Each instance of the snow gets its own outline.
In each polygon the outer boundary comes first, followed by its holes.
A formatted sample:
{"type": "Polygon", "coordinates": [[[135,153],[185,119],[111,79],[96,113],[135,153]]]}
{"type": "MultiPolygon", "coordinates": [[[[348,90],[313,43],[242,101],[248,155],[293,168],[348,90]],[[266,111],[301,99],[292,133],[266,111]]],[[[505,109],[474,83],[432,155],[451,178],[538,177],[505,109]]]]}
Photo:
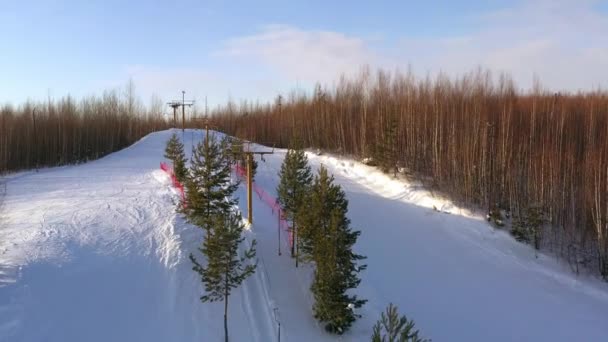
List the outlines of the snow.
{"type": "MultiPolygon", "coordinates": [[[[415,321],[423,336],[439,341],[604,341],[608,335],[608,286],[591,276],[576,276],[554,258],[540,254],[536,257],[532,249],[513,240],[506,232],[493,229],[481,217],[432,194],[416,184],[393,179],[361,163],[328,155],[307,154],[314,169],[324,164],[347,193],[352,226],[363,231],[355,248],[367,257],[368,269],[362,273],[362,282],[356,293],[370,301],[358,312],[363,316],[343,337],[328,335],[312,316],[309,285],[313,270],[307,264],[295,269],[285,238],[281,239],[282,256],[278,256],[277,218],[269,208],[254,197],[254,226],[248,227],[246,243],[258,240],[258,270],[229,299],[229,328],[232,341],[277,341],[277,319],[281,323],[281,341],[368,341],[372,327],[389,301],[415,321]]],[[[203,237],[201,230],[185,222],[175,207],[178,196],[159,166],[171,130],[151,134],[130,147],[88,164],[15,174],[6,179],[6,193],[0,211],[0,341],[218,341],[222,339],[223,303],[201,303],[202,286],[188,259],[203,237]]],[[[277,150],[258,164],[256,184],[274,195],[285,150],[277,150]]],[[[187,130],[182,136],[188,153],[192,143],[201,140],[203,132],[187,130]]],[[[246,217],[245,189],[241,185],[237,194],[246,217]]]]}

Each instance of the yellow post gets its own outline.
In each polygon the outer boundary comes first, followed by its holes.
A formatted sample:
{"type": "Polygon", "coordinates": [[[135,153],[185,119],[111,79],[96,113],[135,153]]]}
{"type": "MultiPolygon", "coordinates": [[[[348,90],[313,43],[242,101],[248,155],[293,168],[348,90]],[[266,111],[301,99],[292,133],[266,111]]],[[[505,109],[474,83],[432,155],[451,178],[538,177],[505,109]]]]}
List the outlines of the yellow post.
{"type": "Polygon", "coordinates": [[[248,213],[248,220],[251,225],[253,223],[252,210],[252,182],[253,154],[251,153],[246,153],[247,157],[247,191],[248,213]]]}

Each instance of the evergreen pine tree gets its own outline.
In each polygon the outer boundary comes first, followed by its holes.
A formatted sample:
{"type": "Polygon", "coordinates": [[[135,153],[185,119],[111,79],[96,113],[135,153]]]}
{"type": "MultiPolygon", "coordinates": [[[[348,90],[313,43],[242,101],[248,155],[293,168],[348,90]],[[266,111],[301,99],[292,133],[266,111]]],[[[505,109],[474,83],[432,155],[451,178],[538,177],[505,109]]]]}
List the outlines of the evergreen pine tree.
{"type": "Polygon", "coordinates": [[[532,204],[521,210],[521,214],[517,216],[513,223],[511,233],[515,238],[518,241],[526,243],[532,243],[535,249],[539,250],[541,245],[542,231],[542,227],[544,223],[544,220],[541,206],[537,204],[532,204]]]}
{"type": "Polygon", "coordinates": [[[190,259],[194,265],[193,270],[199,274],[205,289],[205,294],[199,299],[204,302],[224,301],[224,323],[225,341],[228,341],[228,300],[232,290],[238,287],[244,280],[255,272],[256,264],[251,264],[250,260],[254,258],[256,253],[255,247],[256,241],[254,240],[249,248],[244,252],[242,257],[238,255],[239,247],[243,240],[242,234],[244,226],[240,215],[229,210],[225,213],[214,215],[211,220],[212,224],[199,251],[206,257],[206,266],[202,266],[193,254],[190,254],[190,259]]]}
{"type": "Polygon", "coordinates": [[[165,150],[164,157],[172,161],[175,159],[175,155],[176,145],[179,141],[179,140],[176,133],[173,133],[171,137],[167,142],[165,150]]]}
{"type": "Polygon", "coordinates": [[[231,177],[230,160],[226,153],[225,145],[225,141],[219,142],[212,136],[209,138],[205,137],[204,141],[200,142],[193,150],[189,173],[186,183],[186,193],[188,206],[185,211],[190,222],[205,229],[209,228],[211,224],[211,219],[214,215],[223,214],[229,211],[238,201],[232,197],[238,186],[238,183],[231,183],[231,177]]]}
{"type": "Polygon", "coordinates": [[[398,157],[397,142],[397,134],[398,122],[393,116],[389,116],[382,128],[382,135],[376,144],[374,150],[374,159],[376,160],[376,164],[381,168],[384,173],[392,172],[395,177],[398,171],[397,164],[398,157]]]}
{"type": "Polygon", "coordinates": [[[297,215],[298,211],[305,199],[310,187],[312,180],[311,168],[308,164],[308,159],[302,149],[289,149],[279,171],[280,182],[277,188],[278,201],[287,219],[292,222],[293,240],[291,251],[291,255],[296,257],[296,267],[298,263],[297,251],[295,249],[299,244],[297,215]]]}
{"type": "Polygon", "coordinates": [[[430,341],[419,337],[419,331],[414,329],[415,323],[407,319],[406,315],[399,317],[396,305],[395,307],[392,303],[387,307],[386,311],[381,314],[381,319],[373,326],[372,342],[426,342],[430,341]]]}
{"type": "MultiPolygon", "coordinates": [[[[338,185],[333,184],[334,178],[329,176],[326,168],[321,167],[318,174],[315,178],[310,187],[300,206],[296,216],[300,223],[299,245],[301,258],[306,261],[313,261],[313,249],[315,241],[315,237],[321,232],[328,231],[331,217],[333,209],[339,209],[341,212],[346,213],[348,204],[345,194],[338,185]]],[[[345,215],[342,215],[340,225],[348,226],[349,222],[345,215]]]]}
{"type": "Polygon", "coordinates": [[[173,171],[177,180],[183,183],[186,179],[187,173],[186,163],[186,159],[184,151],[184,145],[178,137],[176,133],[173,133],[166,146],[164,157],[172,161],[173,167],[173,171]]]}
{"type": "Polygon", "coordinates": [[[340,334],[350,327],[359,316],[354,313],[353,309],[361,307],[366,301],[354,295],[348,295],[348,291],[357,287],[361,281],[358,276],[359,272],[365,269],[366,265],[358,265],[358,261],[366,258],[353,252],[352,248],[361,232],[350,229],[350,221],[346,216],[348,204],[344,193],[339,186],[333,183],[333,177],[329,176],[325,168],[321,167],[312,187],[309,198],[311,204],[306,215],[302,214],[302,250],[315,264],[314,278],[311,288],[315,300],[313,311],[315,318],[326,324],[326,330],[340,334]]]}

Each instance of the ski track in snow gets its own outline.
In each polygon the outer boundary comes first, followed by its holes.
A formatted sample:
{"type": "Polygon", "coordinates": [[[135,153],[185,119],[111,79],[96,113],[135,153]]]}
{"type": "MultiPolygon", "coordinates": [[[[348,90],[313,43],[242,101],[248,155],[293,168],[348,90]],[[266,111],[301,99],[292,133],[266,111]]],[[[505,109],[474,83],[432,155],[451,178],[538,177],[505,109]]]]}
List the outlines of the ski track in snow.
{"type": "MultiPolygon", "coordinates": [[[[220,341],[223,337],[223,305],[219,303],[201,303],[202,287],[199,278],[192,272],[188,254],[195,251],[204,236],[199,229],[187,224],[176,211],[177,197],[166,175],[159,168],[165,144],[171,132],[159,132],[146,137],[131,147],[96,161],[76,166],[44,169],[38,172],[25,172],[7,177],[7,192],[0,215],[0,341],[220,341]]],[[[256,274],[231,296],[229,325],[232,338],[236,341],[266,341],[275,339],[275,331],[262,310],[264,287],[256,274]]]]}
{"type": "MultiPolygon", "coordinates": [[[[537,254],[528,246],[516,242],[506,231],[494,229],[481,217],[425,190],[421,185],[393,178],[361,163],[328,155],[307,154],[314,172],[323,164],[346,192],[349,203],[349,217],[354,228],[362,232],[355,249],[367,257],[368,269],[362,273],[362,283],[355,293],[370,301],[358,312],[363,316],[340,340],[368,341],[373,325],[389,302],[397,304],[401,312],[414,319],[423,336],[439,341],[604,341],[608,335],[608,287],[598,278],[582,275],[578,277],[552,256],[537,254]]],[[[302,296],[297,305],[311,307],[312,303],[308,288],[312,274],[311,269],[295,271],[291,262],[274,275],[273,284],[280,283],[279,308],[295,304],[294,298],[302,296]]],[[[266,163],[259,163],[255,182],[271,194],[276,195],[277,177],[286,150],[277,149],[274,155],[265,156],[266,163]]],[[[263,205],[254,203],[255,230],[259,240],[267,238],[276,245],[276,218],[270,217],[270,210],[263,205]]],[[[337,340],[319,332],[323,329],[307,315],[296,316],[296,312],[289,310],[283,317],[284,324],[297,324],[303,330],[316,332],[313,340],[337,340]]]]}
{"type": "MultiPolygon", "coordinates": [[[[313,170],[324,164],[346,191],[353,228],[363,231],[355,250],[367,256],[368,269],[362,273],[362,283],[355,293],[370,301],[358,312],[362,316],[344,336],[328,335],[310,314],[313,301],[309,288],[313,269],[307,264],[296,269],[285,239],[277,240],[277,216],[254,196],[254,224],[246,232],[246,245],[257,239],[258,270],[231,295],[229,306],[229,328],[232,341],[277,341],[277,318],[281,323],[281,341],[369,341],[372,326],[389,301],[398,305],[401,312],[414,320],[424,336],[437,341],[605,341],[608,334],[608,292],[606,284],[590,276],[576,276],[554,258],[540,254],[537,259],[533,250],[514,241],[506,232],[490,228],[482,218],[424,190],[420,185],[394,180],[374,169],[350,160],[308,153],[313,170]]],[[[87,164],[19,173],[3,179],[7,190],[3,198],[0,183],[0,341],[220,341],[223,337],[223,303],[201,303],[198,299],[204,292],[198,276],[192,272],[188,254],[196,253],[204,234],[175,211],[178,197],[167,176],[158,167],[171,130],[151,134],[129,148],[87,164]]],[[[286,150],[277,150],[259,163],[256,182],[270,194],[276,195],[277,175],[286,150]]],[[[203,136],[201,131],[178,131],[184,142],[187,155],[203,136]]],[[[246,192],[242,184],[237,191],[242,211],[246,208],[246,192]]]]}

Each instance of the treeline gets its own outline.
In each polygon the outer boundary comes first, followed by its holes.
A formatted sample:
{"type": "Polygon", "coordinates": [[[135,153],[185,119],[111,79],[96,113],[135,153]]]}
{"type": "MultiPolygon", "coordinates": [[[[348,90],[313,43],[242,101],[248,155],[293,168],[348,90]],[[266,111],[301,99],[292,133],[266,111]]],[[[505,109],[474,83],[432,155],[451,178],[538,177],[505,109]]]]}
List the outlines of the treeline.
{"type": "Polygon", "coordinates": [[[411,74],[365,71],[353,79],[341,78],[332,89],[317,86],[312,94],[294,92],[286,97],[279,96],[273,104],[231,103],[214,111],[214,125],[229,134],[262,143],[288,148],[297,138],[305,146],[370,159],[387,172],[403,172],[422,180],[426,185],[442,192],[458,202],[485,208],[489,217],[498,225],[510,221],[516,236],[538,248],[548,248],[568,261],[576,272],[582,266],[599,269],[604,278],[608,276],[608,93],[600,91],[581,93],[555,94],[542,90],[538,85],[530,92],[520,92],[508,76],[493,78],[489,72],[479,70],[456,79],[445,77],[418,79],[411,74]]]}
{"type": "Polygon", "coordinates": [[[107,91],[100,97],[90,97],[77,101],[68,96],[56,101],[50,100],[44,103],[27,103],[17,108],[7,105],[0,108],[0,173],[49,166],[56,166],[84,162],[92,159],[96,159],[130,145],[150,132],[165,129],[169,126],[162,116],[162,107],[153,106],[147,111],[134,96],[132,84],[126,95],[115,91],[107,91]]]}

